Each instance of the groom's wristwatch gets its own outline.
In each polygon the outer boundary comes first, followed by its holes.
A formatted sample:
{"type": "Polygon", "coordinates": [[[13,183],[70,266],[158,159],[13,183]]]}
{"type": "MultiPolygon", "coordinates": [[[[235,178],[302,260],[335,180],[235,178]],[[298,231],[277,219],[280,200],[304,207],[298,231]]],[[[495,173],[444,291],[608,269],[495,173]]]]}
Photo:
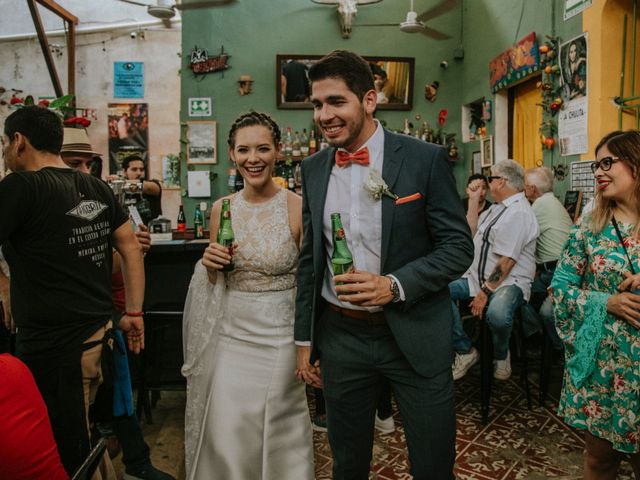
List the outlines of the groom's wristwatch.
{"type": "Polygon", "coordinates": [[[392,296],[392,303],[396,303],[401,300],[399,287],[398,285],[394,278],[390,276],[386,277],[389,278],[390,282],[390,289],[392,296]]]}

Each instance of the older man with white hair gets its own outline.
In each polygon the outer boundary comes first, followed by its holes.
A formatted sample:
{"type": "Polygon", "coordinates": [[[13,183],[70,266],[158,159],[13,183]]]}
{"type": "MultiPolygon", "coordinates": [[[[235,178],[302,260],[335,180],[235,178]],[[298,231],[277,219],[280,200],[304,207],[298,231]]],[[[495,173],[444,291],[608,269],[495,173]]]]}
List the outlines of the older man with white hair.
{"type": "MultiPolygon", "coordinates": [[[[494,165],[488,178],[490,191],[495,203],[479,216],[474,237],[474,261],[463,277],[448,284],[452,301],[471,299],[471,313],[481,317],[486,313],[486,319],[492,335],[494,350],[494,379],[507,380],[511,374],[509,344],[514,314],[524,302],[528,301],[535,272],[535,253],[538,224],[532,209],[524,194],[524,168],[512,160],[503,160],[494,165]]],[[[454,379],[462,378],[479,359],[479,354],[472,346],[471,340],[464,331],[458,309],[454,302],[452,306],[454,315],[454,349],[456,353],[452,368],[454,379]]]]}
{"type": "Polygon", "coordinates": [[[553,172],[546,167],[527,169],[525,177],[525,195],[532,204],[532,208],[539,225],[539,234],[536,245],[536,275],[532,287],[532,297],[530,301],[532,308],[539,312],[543,324],[555,349],[562,349],[562,344],[555,329],[551,299],[547,291],[573,222],[563,205],[555,196],[553,192],[553,172]]]}

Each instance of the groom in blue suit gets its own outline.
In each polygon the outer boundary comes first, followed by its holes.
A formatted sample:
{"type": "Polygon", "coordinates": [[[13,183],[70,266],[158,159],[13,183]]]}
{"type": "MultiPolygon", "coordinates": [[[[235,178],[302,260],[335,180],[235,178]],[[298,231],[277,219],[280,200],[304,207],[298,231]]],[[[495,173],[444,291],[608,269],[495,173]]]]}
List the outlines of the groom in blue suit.
{"type": "Polygon", "coordinates": [[[327,409],[328,434],[334,460],[333,473],[335,480],[367,480],[373,440],[375,408],[384,378],[391,383],[405,427],[413,479],[452,479],[455,454],[455,420],[452,372],[452,313],[447,283],[459,277],[472,263],[473,243],[445,151],[441,147],[384,130],[374,118],[376,96],[371,69],[365,60],[350,51],[333,51],[313,65],[309,72],[315,123],[331,146],[302,161],[304,239],[300,254],[296,304],[295,337],[298,353],[297,377],[311,385],[323,386],[327,409]],[[330,213],[340,212],[356,271],[334,277],[331,270],[332,236],[330,213]],[[381,197],[371,193],[384,188],[383,182],[390,193],[381,197]],[[380,173],[383,180],[371,181],[376,172],[380,173]]]}

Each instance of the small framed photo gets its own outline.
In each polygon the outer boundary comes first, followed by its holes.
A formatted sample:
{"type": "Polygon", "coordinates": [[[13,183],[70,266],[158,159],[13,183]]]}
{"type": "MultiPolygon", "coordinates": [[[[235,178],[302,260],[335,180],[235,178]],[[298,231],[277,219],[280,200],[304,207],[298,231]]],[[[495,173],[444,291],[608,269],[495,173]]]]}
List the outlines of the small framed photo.
{"type": "Polygon", "coordinates": [[[167,190],[180,189],[180,164],[178,155],[174,154],[161,155],[162,163],[162,177],[163,189],[167,190]]]}
{"type": "Polygon", "coordinates": [[[481,173],[481,153],[480,151],[476,151],[472,153],[472,157],[471,174],[474,174],[481,173]]]}
{"type": "Polygon", "coordinates": [[[187,121],[187,131],[186,135],[187,141],[187,164],[217,164],[217,152],[216,148],[217,142],[217,136],[216,132],[217,122],[213,121],[187,121]]]}
{"type": "Polygon", "coordinates": [[[487,136],[489,137],[482,138],[480,142],[481,167],[491,167],[493,164],[493,136],[487,136]]]}

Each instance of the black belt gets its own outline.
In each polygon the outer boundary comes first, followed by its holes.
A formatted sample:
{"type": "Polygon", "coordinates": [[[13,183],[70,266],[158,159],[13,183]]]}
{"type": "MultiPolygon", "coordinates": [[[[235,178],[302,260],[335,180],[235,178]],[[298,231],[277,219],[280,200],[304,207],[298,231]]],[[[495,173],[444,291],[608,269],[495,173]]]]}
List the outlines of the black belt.
{"type": "Polygon", "coordinates": [[[381,325],[386,324],[383,312],[371,312],[364,310],[359,310],[349,309],[337,306],[333,304],[329,303],[329,307],[333,310],[347,317],[355,319],[364,321],[372,325],[381,325]]]}
{"type": "Polygon", "coordinates": [[[537,268],[543,270],[547,271],[551,271],[555,269],[557,265],[558,261],[554,260],[555,261],[542,262],[544,263],[537,264],[537,268]]]}

